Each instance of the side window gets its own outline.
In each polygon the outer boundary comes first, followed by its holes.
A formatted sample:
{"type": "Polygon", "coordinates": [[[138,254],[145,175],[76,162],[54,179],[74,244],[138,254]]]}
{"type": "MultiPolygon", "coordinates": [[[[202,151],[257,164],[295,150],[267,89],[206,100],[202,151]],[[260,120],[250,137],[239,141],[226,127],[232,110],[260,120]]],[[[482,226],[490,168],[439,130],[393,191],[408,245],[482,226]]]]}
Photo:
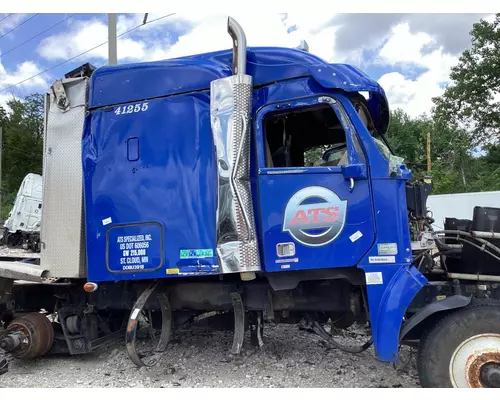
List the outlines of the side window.
{"type": "Polygon", "coordinates": [[[328,104],[317,104],[312,106],[274,112],[267,115],[264,120],[264,132],[266,148],[266,168],[291,167],[341,166],[348,164],[347,152],[346,133],[333,108],[328,104]]]}
{"type": "MultiPolygon", "coordinates": [[[[383,155],[388,161],[392,154],[391,151],[375,128],[372,118],[367,106],[363,100],[355,99],[352,103],[358,114],[361,121],[365,126],[371,135],[374,142],[377,146],[382,155],[383,155]]],[[[360,142],[356,137],[355,144],[360,142]]]]}

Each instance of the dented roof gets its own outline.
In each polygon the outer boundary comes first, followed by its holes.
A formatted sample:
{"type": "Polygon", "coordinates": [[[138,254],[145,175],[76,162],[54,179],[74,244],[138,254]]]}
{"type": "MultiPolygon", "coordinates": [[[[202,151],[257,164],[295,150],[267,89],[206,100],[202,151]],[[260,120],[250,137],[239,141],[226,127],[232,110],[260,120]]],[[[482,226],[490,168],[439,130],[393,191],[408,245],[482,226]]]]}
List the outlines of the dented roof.
{"type": "MultiPolygon", "coordinates": [[[[94,108],[196,91],[209,90],[211,81],[232,75],[232,49],[160,61],[117,65],[98,68],[92,75],[89,102],[89,107],[94,108]]],[[[285,80],[310,76],[325,88],[342,90],[348,92],[370,92],[369,107],[379,131],[385,133],[389,120],[389,111],[385,93],[379,84],[363,72],[353,66],[345,64],[331,64],[314,55],[304,51],[295,49],[270,47],[247,48],[247,74],[252,75],[255,86],[270,84],[285,80]]]]}

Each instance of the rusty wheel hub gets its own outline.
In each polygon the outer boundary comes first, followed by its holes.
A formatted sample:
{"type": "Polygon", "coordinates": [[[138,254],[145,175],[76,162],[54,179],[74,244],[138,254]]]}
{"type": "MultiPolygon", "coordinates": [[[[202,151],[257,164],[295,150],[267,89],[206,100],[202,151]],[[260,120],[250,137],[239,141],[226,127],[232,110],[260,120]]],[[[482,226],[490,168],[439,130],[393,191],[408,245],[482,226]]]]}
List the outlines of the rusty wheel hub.
{"type": "Polygon", "coordinates": [[[465,387],[474,388],[500,388],[500,335],[496,334],[480,334],[472,337],[463,342],[455,351],[450,361],[450,376],[453,386],[461,388],[465,387]]]}
{"type": "Polygon", "coordinates": [[[48,352],[52,346],[54,338],[54,331],[51,323],[43,314],[37,313],[30,313],[15,319],[8,325],[5,333],[17,343],[12,343],[13,348],[10,352],[15,358],[26,359],[42,356],[48,352]]]}

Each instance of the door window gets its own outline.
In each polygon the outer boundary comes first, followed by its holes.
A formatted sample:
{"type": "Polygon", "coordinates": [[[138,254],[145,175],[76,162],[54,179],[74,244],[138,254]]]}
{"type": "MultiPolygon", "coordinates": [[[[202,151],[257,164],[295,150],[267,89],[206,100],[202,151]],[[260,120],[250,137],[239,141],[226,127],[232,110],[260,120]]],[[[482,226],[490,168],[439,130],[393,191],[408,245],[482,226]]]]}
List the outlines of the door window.
{"type": "Polygon", "coordinates": [[[364,155],[354,129],[340,103],[331,98],[323,97],[323,102],[313,99],[309,100],[309,105],[305,105],[303,100],[300,106],[276,107],[278,109],[265,113],[262,123],[264,133],[265,155],[265,168],[296,168],[339,167],[365,160],[364,155]]]}
{"type": "Polygon", "coordinates": [[[264,120],[264,128],[266,144],[266,167],[271,168],[304,167],[339,166],[347,164],[347,154],[346,133],[336,113],[329,104],[316,104],[311,106],[282,111],[268,113],[264,120]]]}

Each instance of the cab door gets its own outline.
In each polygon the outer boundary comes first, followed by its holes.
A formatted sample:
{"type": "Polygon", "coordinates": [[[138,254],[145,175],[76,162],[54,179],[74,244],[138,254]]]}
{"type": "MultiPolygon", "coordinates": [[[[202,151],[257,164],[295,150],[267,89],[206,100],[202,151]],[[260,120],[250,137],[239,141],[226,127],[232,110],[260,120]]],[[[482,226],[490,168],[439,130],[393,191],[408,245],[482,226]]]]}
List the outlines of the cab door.
{"type": "Polygon", "coordinates": [[[363,151],[353,126],[342,106],[339,97],[320,96],[291,102],[270,104],[260,110],[255,119],[255,132],[257,145],[261,248],[265,270],[269,272],[355,266],[372,245],[375,237],[373,212],[368,169],[363,151]]]}

